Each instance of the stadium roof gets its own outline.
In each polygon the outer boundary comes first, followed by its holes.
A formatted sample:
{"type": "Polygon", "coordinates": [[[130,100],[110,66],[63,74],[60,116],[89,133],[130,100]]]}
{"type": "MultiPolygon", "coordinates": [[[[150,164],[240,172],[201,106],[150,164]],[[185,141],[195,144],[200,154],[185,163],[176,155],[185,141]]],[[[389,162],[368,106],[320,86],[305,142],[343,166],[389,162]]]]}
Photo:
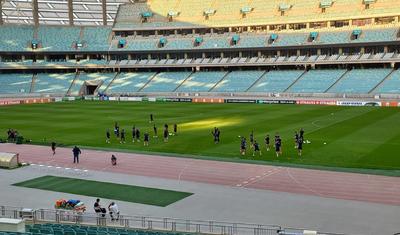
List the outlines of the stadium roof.
{"type": "MultiPolygon", "coordinates": [[[[75,25],[103,25],[103,9],[102,0],[72,0],[73,6],[73,11],[72,13],[75,25]]],[[[40,24],[48,24],[69,25],[69,15],[68,0],[38,0],[38,16],[40,24]]],[[[5,23],[34,24],[33,10],[33,0],[2,0],[3,19],[5,23]]],[[[133,2],[133,0],[106,0],[106,20],[108,25],[112,25],[119,6],[121,4],[129,2],[133,2]]]]}

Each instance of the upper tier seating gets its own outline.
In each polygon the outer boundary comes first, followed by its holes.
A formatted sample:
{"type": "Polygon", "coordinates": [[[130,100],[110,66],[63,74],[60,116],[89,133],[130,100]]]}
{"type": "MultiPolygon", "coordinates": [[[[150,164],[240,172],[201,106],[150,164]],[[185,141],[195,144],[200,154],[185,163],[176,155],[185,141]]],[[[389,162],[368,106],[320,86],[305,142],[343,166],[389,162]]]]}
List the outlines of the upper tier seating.
{"type": "Polygon", "coordinates": [[[387,93],[388,94],[400,94],[400,70],[396,70],[375,90],[374,89],[373,93],[383,94],[387,93]]]}
{"type": "Polygon", "coordinates": [[[28,50],[29,47],[30,49],[30,43],[32,42],[33,38],[34,29],[33,26],[25,26],[19,25],[21,26],[11,25],[4,25],[0,27],[0,51],[24,51],[28,50]]]}
{"type": "Polygon", "coordinates": [[[197,72],[192,74],[177,90],[179,92],[207,92],[219,82],[227,73],[228,72],[220,71],[218,72],[197,72]]]}
{"type": "Polygon", "coordinates": [[[39,73],[41,74],[37,74],[34,84],[34,92],[37,93],[51,93],[66,94],[75,76],[75,73],[67,73],[63,74],[57,73],[39,73]]]}
{"type": "Polygon", "coordinates": [[[331,69],[327,70],[311,70],[304,74],[287,92],[300,93],[323,93],[339,79],[346,71],[341,69],[331,69]]]}
{"type": "Polygon", "coordinates": [[[377,30],[377,29],[372,30],[368,30],[362,31],[361,35],[360,36],[357,40],[353,40],[356,42],[377,42],[390,41],[394,41],[398,38],[397,37],[398,28],[389,28],[385,29],[381,29],[377,30]]]}
{"type": "Polygon", "coordinates": [[[265,74],[249,91],[250,92],[283,92],[297,79],[304,73],[304,71],[298,70],[283,70],[279,71],[271,71],[265,74]]]}
{"type": "Polygon", "coordinates": [[[308,38],[308,34],[305,33],[301,34],[290,34],[286,33],[284,34],[280,34],[278,35],[278,39],[272,44],[270,45],[275,46],[282,46],[297,45],[301,45],[306,43],[308,38]]]}
{"type": "Polygon", "coordinates": [[[38,29],[38,39],[41,44],[41,50],[52,51],[69,51],[74,50],[74,43],[79,41],[81,27],[75,27],[53,26],[40,26],[38,29]]]}
{"type": "Polygon", "coordinates": [[[330,89],[329,89],[328,93],[368,93],[386,77],[391,71],[391,69],[355,69],[350,71],[336,84],[330,89]]]}
{"type": "Polygon", "coordinates": [[[85,44],[82,50],[87,51],[108,51],[110,43],[109,44],[109,39],[111,32],[111,27],[106,27],[102,26],[104,27],[85,27],[83,31],[82,41],[85,44]]]}
{"type": "Polygon", "coordinates": [[[143,3],[127,4],[121,5],[116,18],[116,27],[121,28],[125,27],[130,28],[175,27],[180,27],[194,25],[201,26],[224,27],[239,25],[282,24],[297,22],[297,23],[313,21],[314,22],[345,19],[352,18],[368,18],[376,16],[388,15],[397,15],[400,11],[400,7],[397,0],[378,0],[366,11],[362,1],[348,0],[336,0],[333,5],[322,14],[319,5],[319,1],[302,0],[288,1],[291,7],[282,17],[279,9],[279,5],[283,1],[276,1],[254,0],[250,1],[236,0],[205,0],[201,1],[195,0],[153,0],[147,3],[143,3]],[[150,11],[155,15],[149,19],[147,23],[142,23],[142,19],[139,14],[145,11],[150,11]],[[166,15],[171,11],[179,12],[179,15],[174,18],[172,22],[168,22],[166,15]],[[243,7],[251,7],[253,10],[243,18],[239,10],[243,7]],[[208,9],[215,10],[215,14],[211,15],[206,19],[203,12],[208,9]]]}
{"type": "MultiPolygon", "coordinates": [[[[203,41],[197,46],[194,45],[194,40],[199,35],[179,36],[181,35],[166,36],[166,44],[162,47],[158,46],[161,36],[153,37],[130,36],[126,37],[126,43],[125,47],[121,49],[117,48],[118,42],[121,36],[116,36],[111,40],[111,27],[88,27],[52,26],[39,26],[37,34],[37,40],[39,44],[37,51],[74,51],[78,50],[87,51],[104,51],[127,50],[137,51],[160,50],[177,50],[210,49],[267,47],[286,46],[295,46],[311,44],[308,40],[310,33],[277,33],[278,37],[274,43],[268,43],[271,34],[267,33],[249,33],[239,34],[240,39],[236,45],[231,45],[232,34],[211,34],[201,36],[203,41]],[[82,43],[82,47],[75,48],[75,43],[82,43]]],[[[351,40],[352,31],[348,30],[342,31],[321,31],[313,44],[335,44],[397,41],[398,27],[390,27],[392,28],[372,29],[362,30],[360,37],[355,40],[351,40]]],[[[30,49],[34,33],[33,27],[27,26],[5,25],[0,28],[0,51],[26,51],[30,49]]]]}
{"type": "Polygon", "coordinates": [[[191,72],[163,72],[156,75],[142,90],[144,92],[171,92],[175,90],[184,80],[190,76],[191,72]]]}
{"type": "Polygon", "coordinates": [[[124,73],[120,73],[117,77],[112,83],[107,91],[107,93],[117,93],[115,94],[127,93],[136,92],[140,90],[155,74],[154,72],[142,72],[138,73],[130,72],[122,72],[124,73]]]}
{"type": "Polygon", "coordinates": [[[256,81],[261,77],[264,72],[265,71],[235,71],[231,72],[221,81],[213,88],[212,92],[244,92],[256,81]]]}
{"type": "Polygon", "coordinates": [[[25,93],[29,93],[30,91],[32,80],[32,74],[0,74],[0,94],[10,94],[25,93]]]}

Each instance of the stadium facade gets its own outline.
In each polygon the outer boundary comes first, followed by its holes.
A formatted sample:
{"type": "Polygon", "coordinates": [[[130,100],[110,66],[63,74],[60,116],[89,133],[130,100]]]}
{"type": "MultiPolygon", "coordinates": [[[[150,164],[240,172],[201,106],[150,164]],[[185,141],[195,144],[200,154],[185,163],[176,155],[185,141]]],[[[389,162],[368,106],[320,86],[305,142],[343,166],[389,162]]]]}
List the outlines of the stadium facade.
{"type": "Polygon", "coordinates": [[[301,0],[269,1],[256,0],[244,1],[239,0],[221,1],[213,0],[197,1],[193,0],[105,1],[27,1],[13,0],[3,2],[0,32],[1,82],[0,94],[4,96],[61,96],[75,96],[105,94],[119,96],[156,96],[161,94],[165,96],[237,96],[351,98],[396,100],[400,98],[400,72],[397,67],[400,60],[399,26],[400,7],[395,0],[361,0],[357,1],[343,0],[332,1],[328,0],[314,1],[301,0]]]}

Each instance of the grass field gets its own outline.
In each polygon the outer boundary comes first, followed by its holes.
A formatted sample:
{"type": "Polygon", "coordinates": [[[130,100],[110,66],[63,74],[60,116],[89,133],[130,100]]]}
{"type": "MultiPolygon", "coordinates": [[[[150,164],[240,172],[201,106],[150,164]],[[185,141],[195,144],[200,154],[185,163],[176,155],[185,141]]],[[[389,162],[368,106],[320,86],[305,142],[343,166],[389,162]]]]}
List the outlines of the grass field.
{"type": "Polygon", "coordinates": [[[117,200],[135,203],[138,203],[165,207],[175,202],[192,195],[191,193],[174,191],[143,187],[119,184],[95,181],[72,178],[51,176],[44,176],[42,177],[36,178],[26,181],[14,184],[12,185],[17,186],[31,188],[81,195],[103,198],[113,200],[117,200]]]}
{"type": "Polygon", "coordinates": [[[281,163],[338,167],[395,170],[400,170],[400,160],[398,156],[400,151],[400,109],[396,108],[324,106],[303,105],[209,104],[179,103],[123,102],[106,102],[80,101],[72,102],[1,107],[0,112],[0,130],[3,136],[8,128],[15,128],[25,137],[39,143],[54,141],[68,145],[90,146],[99,148],[118,149],[126,151],[148,151],[153,152],[216,157],[230,160],[249,159],[281,163]],[[239,135],[248,137],[253,129],[257,141],[262,143],[267,132],[273,137],[277,131],[283,137],[283,156],[278,159],[272,151],[266,152],[262,144],[263,157],[252,157],[250,151],[243,158],[239,153],[240,142],[239,135]],[[153,136],[152,126],[149,122],[149,113],[154,113],[155,122],[158,127],[159,139],[151,138],[150,147],[144,147],[142,143],[131,143],[131,129],[134,124],[140,129],[142,134],[147,131],[153,136]],[[113,135],[111,144],[105,144],[105,132],[108,127],[112,133],[115,120],[127,131],[127,144],[120,144],[113,135]],[[306,139],[312,143],[304,145],[303,156],[299,157],[294,147],[294,131],[304,127],[306,139]],[[174,123],[178,123],[178,136],[171,136],[169,143],[163,143],[161,136],[163,123],[170,123],[170,131],[174,123]],[[213,142],[211,131],[214,126],[221,128],[221,143],[216,146],[213,142]]]}

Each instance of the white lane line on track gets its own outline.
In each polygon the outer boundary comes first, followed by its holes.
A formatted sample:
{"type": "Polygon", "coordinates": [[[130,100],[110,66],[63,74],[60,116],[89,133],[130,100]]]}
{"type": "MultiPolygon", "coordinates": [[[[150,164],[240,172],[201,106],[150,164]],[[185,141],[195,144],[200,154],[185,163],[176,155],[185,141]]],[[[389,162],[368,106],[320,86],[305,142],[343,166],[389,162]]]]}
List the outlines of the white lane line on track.
{"type": "Polygon", "coordinates": [[[286,171],[288,175],[296,184],[305,189],[321,197],[324,197],[324,195],[303,184],[300,182],[290,173],[289,168],[286,168],[286,171]]]}
{"type": "Polygon", "coordinates": [[[184,169],[183,167],[178,176],[178,181],[180,181],[182,176],[184,172],[191,164],[192,163],[187,163],[184,167],[184,169]]]}
{"type": "Polygon", "coordinates": [[[249,185],[253,184],[265,178],[281,171],[281,167],[278,167],[273,170],[269,170],[269,171],[263,173],[263,176],[259,176],[259,177],[252,178],[248,181],[245,181],[240,184],[240,185],[242,185],[237,187],[242,187],[244,188],[249,185]]]}

